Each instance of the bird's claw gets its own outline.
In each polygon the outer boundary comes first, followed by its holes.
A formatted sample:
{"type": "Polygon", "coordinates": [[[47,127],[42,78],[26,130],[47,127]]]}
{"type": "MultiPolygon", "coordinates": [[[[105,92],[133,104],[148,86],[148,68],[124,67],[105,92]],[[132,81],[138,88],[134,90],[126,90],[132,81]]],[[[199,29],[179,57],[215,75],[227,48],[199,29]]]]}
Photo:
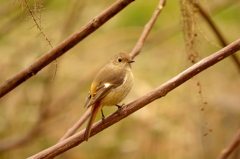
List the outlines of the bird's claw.
{"type": "Polygon", "coordinates": [[[116,105],[118,108],[118,113],[120,117],[121,115],[121,109],[125,104],[124,103],[121,105],[116,105]]]}

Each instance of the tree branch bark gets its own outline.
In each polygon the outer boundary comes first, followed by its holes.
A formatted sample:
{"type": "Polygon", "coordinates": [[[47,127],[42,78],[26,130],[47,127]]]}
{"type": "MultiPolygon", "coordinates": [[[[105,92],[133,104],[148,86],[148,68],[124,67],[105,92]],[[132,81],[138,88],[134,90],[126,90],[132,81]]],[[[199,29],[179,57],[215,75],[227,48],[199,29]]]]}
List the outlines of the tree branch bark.
{"type": "Polygon", "coordinates": [[[156,21],[158,16],[162,10],[162,9],[165,5],[166,4],[166,0],[160,0],[158,5],[156,9],[148,23],[146,24],[142,33],[141,36],[140,36],[138,41],[133,49],[130,54],[133,59],[134,59],[134,57],[138,55],[140,53],[144,43],[155,22],[156,21]]]}
{"type": "Polygon", "coordinates": [[[81,116],[79,120],[70,128],[68,130],[64,135],[59,141],[62,141],[71,136],[78,130],[83,123],[87,120],[91,113],[91,111],[90,111],[91,109],[88,109],[83,116],[81,116]]]}
{"type": "Polygon", "coordinates": [[[229,145],[228,147],[223,150],[219,158],[220,159],[227,159],[232,152],[239,146],[240,142],[240,128],[236,136],[233,140],[229,145]]]}
{"type": "MultiPolygon", "coordinates": [[[[141,36],[140,36],[138,41],[133,49],[130,54],[132,58],[132,59],[140,53],[144,43],[148,35],[157,19],[158,16],[162,10],[165,5],[166,1],[167,0],[160,0],[155,11],[154,12],[152,16],[148,22],[145,26],[142,32],[141,36]]],[[[73,135],[79,128],[87,119],[90,115],[90,111],[88,110],[76,123],[72,126],[60,140],[61,141],[73,135]]]]}
{"type": "MultiPolygon", "coordinates": [[[[212,29],[222,46],[223,47],[227,46],[227,43],[225,39],[218,28],[214,22],[208,14],[197,2],[193,2],[195,6],[199,11],[201,15],[206,21],[212,29]]],[[[240,73],[240,61],[236,55],[234,54],[232,55],[231,56],[231,57],[237,67],[237,68],[240,73]]]]}
{"type": "MultiPolygon", "coordinates": [[[[232,54],[240,50],[240,39],[239,39],[224,48],[213,54],[203,59],[190,67],[178,75],[153,90],[145,95],[134,101],[128,104],[121,109],[121,116],[117,111],[105,118],[104,122],[100,121],[94,124],[91,132],[90,137],[100,132],[110,126],[114,124],[138,110],[150,103],[166,95],[166,94],[174,89],[194,76],[198,74],[206,69],[222,60],[232,54]]],[[[33,156],[29,157],[29,159],[33,159],[52,158],[78,145],[84,141],[84,134],[85,130],[83,130],[78,133],[66,139],[47,149],[33,156]]]]}
{"type": "Polygon", "coordinates": [[[111,6],[81,28],[53,49],[38,59],[28,67],[24,69],[12,77],[10,78],[0,85],[0,98],[2,97],[22,83],[39,72],[39,71],[45,67],[53,61],[58,58],[69,50],[89,35],[105,23],[123,9],[132,2],[135,0],[119,0],[116,2],[111,6]]]}

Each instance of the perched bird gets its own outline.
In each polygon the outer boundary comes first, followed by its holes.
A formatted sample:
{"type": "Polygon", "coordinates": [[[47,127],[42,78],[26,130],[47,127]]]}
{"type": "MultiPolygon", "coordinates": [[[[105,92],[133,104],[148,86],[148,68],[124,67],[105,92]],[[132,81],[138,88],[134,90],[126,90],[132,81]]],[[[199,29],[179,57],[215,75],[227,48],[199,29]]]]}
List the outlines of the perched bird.
{"type": "Polygon", "coordinates": [[[122,52],[121,52],[114,55],[113,56],[110,60],[97,74],[92,83],[91,88],[89,93],[85,104],[84,107],[91,107],[91,113],[89,121],[87,126],[86,129],[84,137],[87,142],[88,140],[91,132],[92,126],[97,114],[98,114],[99,110],[101,110],[104,119],[104,115],[102,111],[102,107],[105,106],[118,106],[119,109],[121,106],[116,104],[121,102],[127,95],[130,91],[133,84],[133,76],[131,68],[131,63],[134,62],[129,54],[122,52]]]}

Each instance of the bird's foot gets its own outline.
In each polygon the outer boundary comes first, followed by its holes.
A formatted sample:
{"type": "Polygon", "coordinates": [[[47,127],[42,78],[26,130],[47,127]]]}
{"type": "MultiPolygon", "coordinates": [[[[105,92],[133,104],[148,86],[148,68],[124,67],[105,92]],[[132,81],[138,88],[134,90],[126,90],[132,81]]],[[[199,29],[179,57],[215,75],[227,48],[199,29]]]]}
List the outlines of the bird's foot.
{"type": "Polygon", "coordinates": [[[105,120],[105,116],[102,109],[101,108],[102,120],[103,124],[105,120]]]}
{"type": "Polygon", "coordinates": [[[121,108],[125,105],[124,103],[121,105],[116,105],[118,108],[118,113],[121,117],[122,110],[121,112],[121,108]]]}

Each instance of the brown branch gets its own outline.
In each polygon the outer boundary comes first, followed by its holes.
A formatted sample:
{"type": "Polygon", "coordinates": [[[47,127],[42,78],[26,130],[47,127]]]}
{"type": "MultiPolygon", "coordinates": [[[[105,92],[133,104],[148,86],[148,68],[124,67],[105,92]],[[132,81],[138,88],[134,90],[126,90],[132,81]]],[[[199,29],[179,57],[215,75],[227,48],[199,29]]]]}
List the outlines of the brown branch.
{"type": "MultiPolygon", "coordinates": [[[[114,124],[138,110],[150,103],[164,96],[171,91],[194,76],[198,74],[204,70],[215,64],[234,53],[240,50],[240,38],[238,40],[229,45],[215,53],[203,59],[190,67],[184,71],[167,82],[161,85],[155,89],[145,95],[134,101],[128,104],[121,109],[121,116],[117,111],[105,118],[104,122],[100,121],[94,124],[90,136],[92,136],[96,134],[110,126],[114,124]]],[[[47,149],[33,156],[29,157],[30,159],[52,158],[78,145],[84,141],[84,134],[85,130],[82,131],[66,139],[47,149]]]]}
{"type": "MultiPolygon", "coordinates": [[[[199,10],[200,14],[206,21],[212,29],[222,46],[223,47],[227,46],[227,43],[225,39],[218,28],[214,22],[211,18],[209,14],[201,7],[201,5],[196,2],[194,2],[195,7],[199,10]]],[[[240,129],[237,136],[229,146],[229,147],[224,150],[221,154],[219,158],[220,159],[227,159],[227,158],[233,151],[233,150],[237,148],[240,143],[240,129]]],[[[237,56],[238,55],[232,54],[231,57],[235,64],[239,72],[240,72],[240,61],[237,56]]]]}
{"type": "Polygon", "coordinates": [[[68,130],[64,136],[59,140],[62,141],[73,135],[81,126],[87,119],[90,115],[91,113],[90,109],[89,109],[83,114],[85,115],[81,116],[81,118],[69,129],[68,130]]]}
{"type": "Polygon", "coordinates": [[[154,24],[157,19],[158,16],[162,10],[162,9],[164,6],[166,2],[166,0],[160,0],[160,1],[156,9],[148,23],[146,24],[142,33],[141,36],[140,36],[138,41],[133,49],[130,54],[133,59],[134,59],[134,57],[138,55],[140,52],[146,39],[154,24]]]}
{"type": "Polygon", "coordinates": [[[219,159],[227,159],[232,152],[240,145],[240,128],[236,136],[227,148],[224,149],[220,155],[219,159]]]}
{"type": "Polygon", "coordinates": [[[28,67],[24,69],[0,85],[0,98],[2,97],[19,85],[28,79],[36,74],[42,69],[46,66],[53,61],[58,58],[77,44],[97,29],[105,23],[123,9],[132,2],[135,0],[119,0],[116,2],[111,6],[85,25],[53,49],[38,59],[28,67]]]}
{"type": "MultiPolygon", "coordinates": [[[[139,38],[138,42],[136,44],[131,53],[132,58],[133,58],[139,54],[147,37],[147,36],[152,28],[157,19],[157,18],[166,2],[166,0],[160,0],[158,5],[152,16],[149,21],[145,26],[140,37],[139,38]]],[[[90,111],[88,110],[66,133],[60,140],[61,141],[69,137],[75,133],[79,128],[86,120],[89,116],[90,115],[90,111]]]]}
{"type": "MultiPolygon", "coordinates": [[[[227,43],[225,39],[218,28],[214,22],[208,14],[198,3],[194,2],[194,6],[199,10],[200,14],[207,22],[212,29],[215,34],[217,37],[222,46],[223,47],[227,46],[227,43]]],[[[234,54],[232,55],[231,56],[231,57],[237,67],[240,73],[240,61],[236,55],[234,54]]]]}
{"type": "Polygon", "coordinates": [[[24,5],[25,4],[26,7],[31,16],[31,19],[34,21],[35,25],[40,32],[40,34],[44,37],[48,44],[53,50],[53,47],[50,41],[47,37],[43,30],[43,28],[41,26],[41,19],[34,16],[34,12],[37,12],[37,10],[32,10],[29,5],[27,0],[24,0],[24,2],[25,3],[21,5],[24,5]],[[39,19],[39,24],[38,22],[39,19]]]}

